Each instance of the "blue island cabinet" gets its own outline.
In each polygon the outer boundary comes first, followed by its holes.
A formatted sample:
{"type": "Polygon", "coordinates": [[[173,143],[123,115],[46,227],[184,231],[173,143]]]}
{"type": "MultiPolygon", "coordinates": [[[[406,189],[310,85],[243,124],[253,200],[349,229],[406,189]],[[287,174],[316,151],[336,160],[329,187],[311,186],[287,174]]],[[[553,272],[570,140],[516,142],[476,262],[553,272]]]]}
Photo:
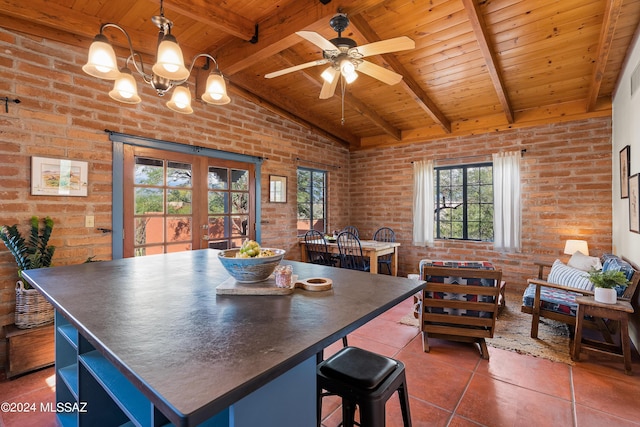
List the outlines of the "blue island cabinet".
{"type": "Polygon", "coordinates": [[[130,381],[86,339],[56,310],[55,322],[56,410],[59,423],[63,426],[134,426],[149,427],[179,425],[189,426],[193,425],[214,427],[287,426],[316,427],[316,410],[315,387],[315,376],[316,358],[312,357],[204,421],[194,421],[184,414],[165,415],[130,381]],[[169,418],[179,418],[179,423],[171,423],[169,418]]]}

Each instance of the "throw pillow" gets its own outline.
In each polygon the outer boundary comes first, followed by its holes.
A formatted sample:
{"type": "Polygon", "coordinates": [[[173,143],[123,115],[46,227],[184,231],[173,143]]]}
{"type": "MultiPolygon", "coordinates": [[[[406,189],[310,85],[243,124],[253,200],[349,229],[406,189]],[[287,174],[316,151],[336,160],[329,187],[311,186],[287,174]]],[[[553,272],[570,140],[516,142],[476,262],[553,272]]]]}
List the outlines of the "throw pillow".
{"type": "Polygon", "coordinates": [[[581,252],[577,251],[572,256],[568,262],[567,265],[571,267],[576,268],[583,271],[588,271],[592,268],[599,270],[603,267],[598,257],[593,257],[585,255],[581,252]]]}
{"type": "Polygon", "coordinates": [[[589,276],[587,272],[566,265],[559,260],[556,260],[553,264],[547,279],[549,283],[557,284],[579,289],[593,291],[593,285],[589,280],[589,276]]]}

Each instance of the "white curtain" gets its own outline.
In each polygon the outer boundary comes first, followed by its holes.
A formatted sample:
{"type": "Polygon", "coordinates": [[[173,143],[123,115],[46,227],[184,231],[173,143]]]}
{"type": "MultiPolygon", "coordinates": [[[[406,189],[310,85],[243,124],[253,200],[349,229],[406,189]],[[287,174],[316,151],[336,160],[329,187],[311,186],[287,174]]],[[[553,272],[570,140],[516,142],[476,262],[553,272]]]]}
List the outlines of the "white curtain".
{"type": "Polygon", "coordinates": [[[413,245],[420,246],[432,246],[434,241],[434,166],[432,160],[423,160],[421,161],[415,161],[413,165],[414,175],[413,204],[413,245]]]}
{"type": "Polygon", "coordinates": [[[521,151],[516,152],[498,153],[493,155],[493,179],[494,201],[494,249],[499,251],[516,252],[521,249],[521,203],[520,180],[520,165],[521,151]]]}

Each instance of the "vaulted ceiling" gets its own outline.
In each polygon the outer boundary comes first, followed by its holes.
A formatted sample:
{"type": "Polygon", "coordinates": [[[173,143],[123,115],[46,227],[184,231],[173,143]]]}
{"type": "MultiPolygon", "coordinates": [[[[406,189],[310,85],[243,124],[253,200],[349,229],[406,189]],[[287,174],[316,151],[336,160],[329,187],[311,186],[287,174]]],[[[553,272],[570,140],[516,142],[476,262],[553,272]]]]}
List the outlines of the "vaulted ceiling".
{"type": "MultiPolygon", "coordinates": [[[[214,55],[227,80],[231,97],[242,96],[343,143],[352,150],[382,145],[393,145],[589,117],[611,115],[611,99],[628,51],[640,21],[640,0],[227,0],[218,2],[202,0],[164,0],[164,14],[175,23],[172,30],[184,52],[187,65],[198,52],[214,55]],[[339,11],[346,13],[351,23],[342,34],[360,45],[407,35],[416,43],[414,49],[367,57],[368,61],[400,74],[403,79],[396,85],[387,85],[361,72],[357,80],[327,99],[319,99],[324,66],[311,67],[267,80],[267,73],[323,58],[323,50],[295,33],[302,30],[313,31],[330,40],[338,36],[328,22],[339,11]]],[[[135,48],[150,66],[154,59],[158,30],[149,18],[160,13],[160,0],[0,0],[0,27],[88,48],[102,23],[115,22],[127,30],[135,48]]],[[[124,66],[126,39],[119,31],[104,31],[117,49],[124,66]]],[[[141,91],[153,91],[149,86],[138,84],[141,91]]]]}

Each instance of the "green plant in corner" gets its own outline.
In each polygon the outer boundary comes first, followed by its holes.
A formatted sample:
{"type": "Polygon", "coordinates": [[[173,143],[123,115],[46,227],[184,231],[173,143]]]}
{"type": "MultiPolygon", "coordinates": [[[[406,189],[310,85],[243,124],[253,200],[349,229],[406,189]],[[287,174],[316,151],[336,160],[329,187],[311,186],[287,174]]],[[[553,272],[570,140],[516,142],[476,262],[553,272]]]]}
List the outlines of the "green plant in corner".
{"type": "MultiPolygon", "coordinates": [[[[17,225],[7,226],[3,226],[0,230],[0,237],[15,259],[18,267],[18,277],[22,280],[22,271],[30,269],[50,267],[55,250],[55,247],[48,244],[54,225],[53,220],[49,217],[44,218],[42,230],[40,224],[40,219],[36,216],[32,216],[30,221],[31,227],[30,233],[27,240],[23,237],[18,229],[17,225]]],[[[25,289],[32,288],[25,282],[25,289]]]]}
{"type": "Polygon", "coordinates": [[[589,280],[593,283],[594,287],[605,288],[609,289],[614,288],[617,286],[626,287],[630,283],[627,279],[625,274],[622,271],[610,270],[605,271],[592,269],[588,272],[589,276],[589,280]]]}

